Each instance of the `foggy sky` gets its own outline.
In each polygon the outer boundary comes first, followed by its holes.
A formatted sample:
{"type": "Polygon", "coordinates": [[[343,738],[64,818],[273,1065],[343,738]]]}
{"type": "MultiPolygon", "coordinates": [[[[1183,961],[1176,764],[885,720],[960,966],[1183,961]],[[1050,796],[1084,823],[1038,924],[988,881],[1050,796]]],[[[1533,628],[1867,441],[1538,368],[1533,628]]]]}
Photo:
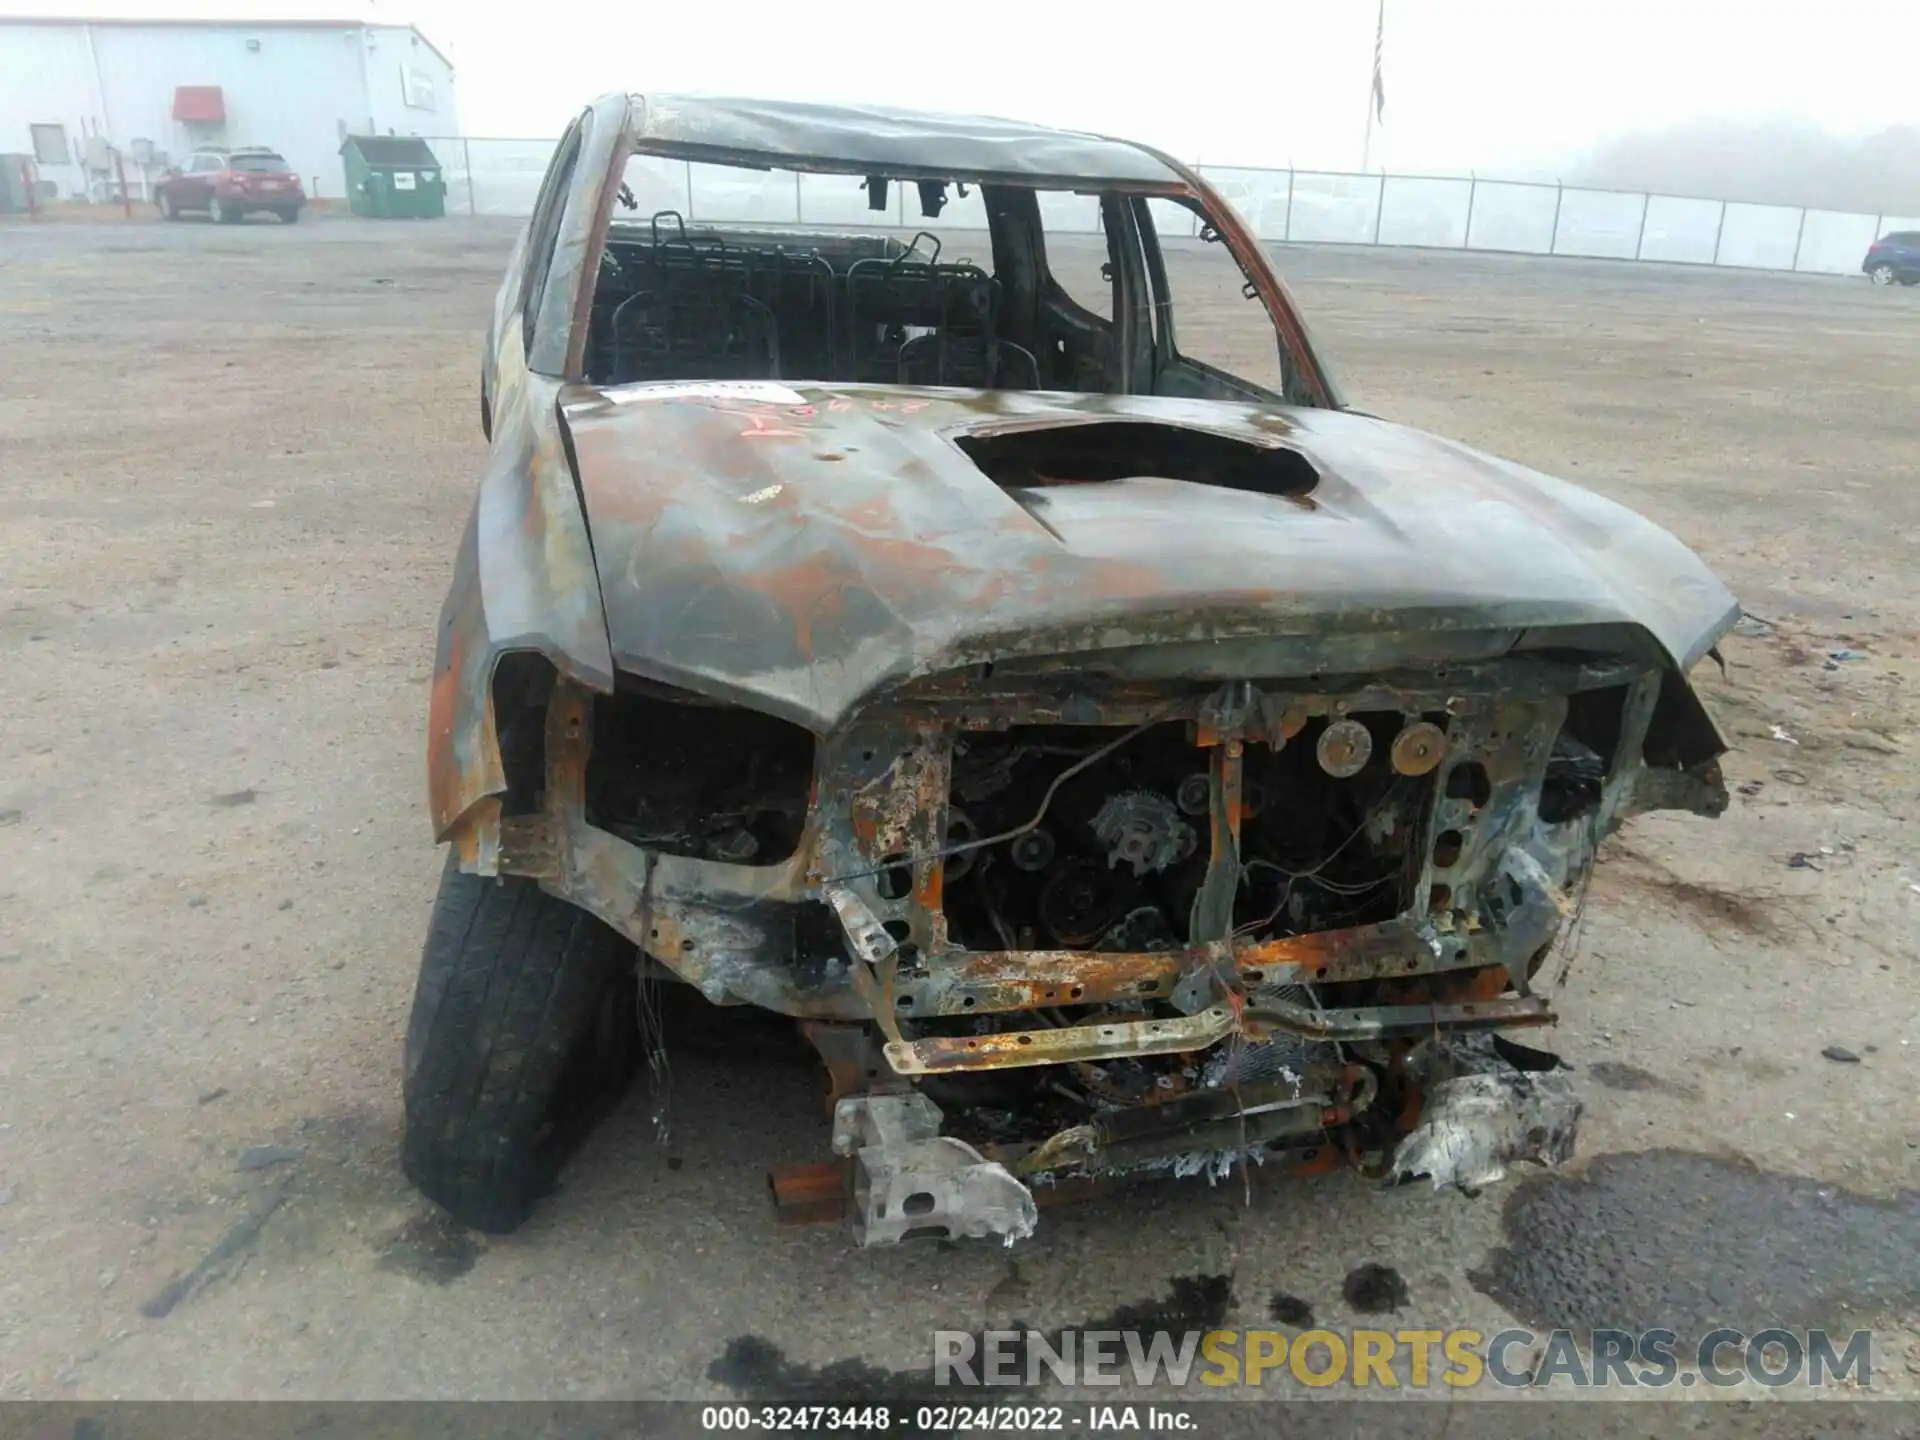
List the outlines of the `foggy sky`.
{"type": "Polygon", "coordinates": [[[1920,216],[1920,124],[1892,127],[1861,137],[1838,137],[1807,122],[1775,118],[1736,120],[1706,118],[1655,130],[1633,132],[1601,142],[1585,159],[1569,167],[1567,179],[1603,187],[1902,216],[1920,216]]]}
{"type": "MultiPolygon", "coordinates": [[[[463,127],[470,135],[555,135],[582,103],[606,89],[686,90],[901,105],[996,114],[1127,135],[1201,162],[1355,169],[1362,155],[1376,12],[1374,0],[1213,0],[1213,4],[1108,7],[1054,0],[979,0],[966,6],[800,7],[787,0],[730,0],[725,5],[581,1],[567,6],[481,6],[450,0],[15,0],[22,13],[289,17],[315,14],[417,24],[454,60],[463,127]]],[[[1737,154],[1757,176],[1783,125],[1799,136],[1793,165],[1817,176],[1822,130],[1843,144],[1900,124],[1920,124],[1920,0],[1386,0],[1385,118],[1370,149],[1373,168],[1531,178],[1639,172],[1654,156],[1636,136],[1664,131],[1700,138],[1699,156],[1678,169],[1695,192],[1737,154]]]]}

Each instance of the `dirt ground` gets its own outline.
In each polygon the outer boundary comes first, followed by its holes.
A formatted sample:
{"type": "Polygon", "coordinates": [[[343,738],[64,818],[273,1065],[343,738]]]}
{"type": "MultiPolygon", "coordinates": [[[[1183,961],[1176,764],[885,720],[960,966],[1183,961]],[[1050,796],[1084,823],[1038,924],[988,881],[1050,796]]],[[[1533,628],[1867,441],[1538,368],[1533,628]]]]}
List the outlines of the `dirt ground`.
{"type": "Polygon", "coordinates": [[[488,1241],[443,1226],[398,1174],[399,1044],[440,859],[427,834],[421,761],[435,618],[482,455],[475,399],[483,324],[514,227],[486,221],[394,226],[319,217],[307,224],[0,227],[0,642],[9,672],[0,746],[0,1397],[745,1397],[835,1371],[883,1378],[928,1367],[932,1332],[1023,1320],[1050,1329],[1201,1293],[1207,1322],[1260,1326],[1281,1292],[1336,1329],[1368,1322],[1344,1284],[1365,1263],[1397,1269],[1409,1292],[1394,1325],[1595,1324],[1670,1302],[1742,1324],[1876,1326],[1875,1392],[1912,1395],[1919,1384],[1920,1248],[1911,1244],[1920,1160],[1920,786],[1917,782],[1920,293],[1833,279],[1413,252],[1284,249],[1278,261],[1355,403],[1559,474],[1643,509],[1705,555],[1754,614],[1701,682],[1732,743],[1733,808],[1721,821],[1647,817],[1609,845],[1551,1043],[1581,1069],[1587,1104],[1578,1185],[1480,1195],[1380,1189],[1355,1176],[1160,1186],[1048,1214],[1031,1242],[856,1251],[841,1228],[777,1226],[763,1180],[770,1166],[823,1158],[829,1134],[813,1072],[759,1041],[728,1061],[698,1043],[672,1053],[669,1143],[657,1144],[638,1088],[522,1234],[488,1241]],[[161,1319],[141,1309],[254,1206],[281,1197],[256,1237],[161,1319]]]}

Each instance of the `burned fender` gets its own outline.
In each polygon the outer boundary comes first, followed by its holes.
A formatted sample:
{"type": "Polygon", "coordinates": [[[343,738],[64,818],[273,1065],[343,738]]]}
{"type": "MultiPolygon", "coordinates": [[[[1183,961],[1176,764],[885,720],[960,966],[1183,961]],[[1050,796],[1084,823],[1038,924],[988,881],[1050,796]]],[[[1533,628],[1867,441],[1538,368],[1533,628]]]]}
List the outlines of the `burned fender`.
{"type": "Polygon", "coordinates": [[[469,869],[497,842],[497,826],[462,828],[494,811],[507,783],[490,688],[500,656],[513,651],[537,651],[561,674],[603,693],[613,688],[613,668],[587,530],[554,414],[555,383],[503,368],[496,401],[495,446],[457,555],[454,576],[440,619],[430,703],[428,778],[430,811],[436,839],[457,841],[469,869]],[[492,842],[478,844],[483,827],[495,831],[492,842]]]}

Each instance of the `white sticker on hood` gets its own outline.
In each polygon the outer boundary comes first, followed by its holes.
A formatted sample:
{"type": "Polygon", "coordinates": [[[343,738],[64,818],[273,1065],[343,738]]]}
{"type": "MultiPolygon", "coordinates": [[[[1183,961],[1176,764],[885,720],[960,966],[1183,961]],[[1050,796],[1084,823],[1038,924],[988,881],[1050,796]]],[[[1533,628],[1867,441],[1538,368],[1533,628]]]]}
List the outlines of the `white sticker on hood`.
{"type": "Polygon", "coordinates": [[[740,400],[752,402],[789,405],[806,404],[804,397],[790,387],[772,381],[752,381],[706,380],[638,384],[605,391],[605,399],[617,404],[665,400],[740,400]]]}

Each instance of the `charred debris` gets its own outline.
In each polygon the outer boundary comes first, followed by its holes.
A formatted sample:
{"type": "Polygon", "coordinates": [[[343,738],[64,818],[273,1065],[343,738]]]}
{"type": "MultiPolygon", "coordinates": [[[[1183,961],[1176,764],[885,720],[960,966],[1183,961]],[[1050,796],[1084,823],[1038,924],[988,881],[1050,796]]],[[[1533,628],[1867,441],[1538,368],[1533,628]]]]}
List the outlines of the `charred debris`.
{"type": "Polygon", "coordinates": [[[408,1072],[407,1169],[436,1200],[491,1227],[518,1224],[558,1170],[551,1125],[567,1116],[577,1054],[660,1064],[659,982],[793,1020],[825,1068],[835,1159],[773,1177],[783,1216],[848,1215],[862,1241],[1029,1234],[1044,1204],[1121,1178],[1351,1165],[1371,1176],[1480,1187],[1517,1161],[1555,1163],[1572,1151],[1580,1108],[1563,1072],[1500,1034],[1553,1023],[1552,995],[1601,840],[1639,810],[1723,810],[1722,741],[1685,676],[1734,621],[1734,598],[1674,537],[1598,495],[1346,407],[1258,238],[1200,175],[1143,146],[1005,122],[693,97],[604,97],[563,142],[525,247],[538,288],[509,275],[482,371],[481,414],[493,451],[443,614],[430,707],[429,795],[436,836],[454,850],[423,959],[408,1072]],[[1214,268],[1260,332],[1239,376],[1182,349],[1181,300],[1195,264],[1214,268]],[[791,182],[796,226],[690,221],[696,167],[743,195],[791,182]],[[1073,246],[1048,244],[1060,203],[1098,207],[1095,263],[1065,284],[1073,246]],[[973,216],[967,240],[906,232],[912,201],[928,226],[973,216]]]}
{"type": "Polygon", "coordinates": [[[1713,812],[1717,771],[1671,767],[1687,750],[1688,708],[1663,703],[1658,671],[1552,657],[1452,671],[1441,689],[1378,685],[1337,694],[1246,683],[1145,685],[993,667],[924,687],[914,719],[890,712],[836,746],[777,719],[645,688],[595,701],[595,743],[582,796],[590,823],[654,851],[727,864],[807,866],[821,900],[796,904],[761,938],[763,961],[698,962],[716,935],[740,941],[739,915],[686,920],[682,974],[723,1005],[750,996],[795,1015],[829,1071],[837,1162],[776,1175],[775,1196],[789,1219],[849,1214],[864,1244],[925,1232],[1017,1239],[1033,1230],[1039,1204],[1131,1176],[1226,1176],[1245,1164],[1301,1171],[1337,1165],[1477,1190],[1519,1160],[1553,1164],[1571,1154],[1581,1105],[1552,1060],[1483,1033],[1553,1020],[1540,972],[1577,911],[1599,840],[1648,793],[1713,812]],[[843,798],[815,778],[849,762],[843,827],[822,818],[843,798]],[[1000,695],[1020,693],[1020,721],[1000,695]],[[1670,761],[1657,778],[1645,753],[1670,761]]]}

